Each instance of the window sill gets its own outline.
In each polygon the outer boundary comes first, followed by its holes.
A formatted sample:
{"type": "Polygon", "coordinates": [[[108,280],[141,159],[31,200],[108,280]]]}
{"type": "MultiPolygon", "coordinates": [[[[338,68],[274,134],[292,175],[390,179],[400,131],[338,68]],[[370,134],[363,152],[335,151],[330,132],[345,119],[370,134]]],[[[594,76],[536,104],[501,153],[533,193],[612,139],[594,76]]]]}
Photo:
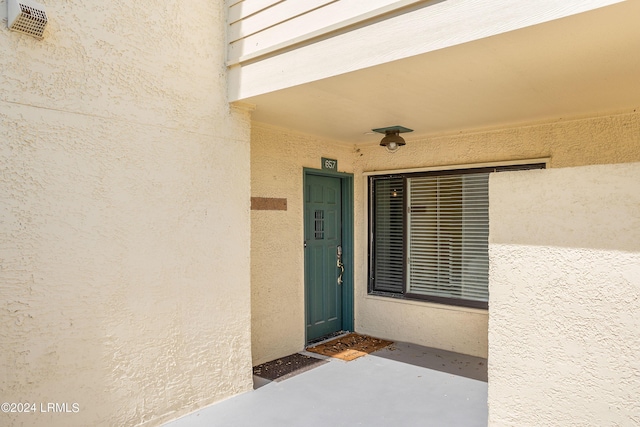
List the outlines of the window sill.
{"type": "Polygon", "coordinates": [[[404,304],[407,305],[414,305],[432,309],[462,312],[488,315],[488,309],[468,307],[444,304],[400,297],[396,297],[367,293],[364,300],[380,301],[383,302],[404,304]]]}

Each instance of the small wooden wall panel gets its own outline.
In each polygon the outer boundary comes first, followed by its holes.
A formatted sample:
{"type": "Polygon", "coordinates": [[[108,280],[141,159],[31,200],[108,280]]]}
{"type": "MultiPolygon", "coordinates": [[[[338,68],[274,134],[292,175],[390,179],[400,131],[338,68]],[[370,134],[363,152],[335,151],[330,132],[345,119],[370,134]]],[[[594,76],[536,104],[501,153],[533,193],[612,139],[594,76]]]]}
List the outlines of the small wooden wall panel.
{"type": "Polygon", "coordinates": [[[273,198],[255,197],[251,197],[251,210],[274,210],[287,211],[287,198],[273,198]]]}

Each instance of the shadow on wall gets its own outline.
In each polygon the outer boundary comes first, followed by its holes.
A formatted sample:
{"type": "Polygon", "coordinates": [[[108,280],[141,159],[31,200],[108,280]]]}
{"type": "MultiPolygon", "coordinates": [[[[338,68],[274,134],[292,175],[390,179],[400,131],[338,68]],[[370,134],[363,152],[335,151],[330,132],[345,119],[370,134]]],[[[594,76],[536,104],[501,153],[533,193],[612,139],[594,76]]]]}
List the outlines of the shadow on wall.
{"type": "Polygon", "coordinates": [[[521,218],[518,224],[506,227],[492,222],[489,241],[493,244],[504,244],[565,247],[640,252],[640,241],[637,237],[637,232],[640,228],[640,162],[614,165],[603,165],[492,174],[490,178],[490,219],[498,215],[502,218],[521,218]],[[509,193],[504,193],[505,188],[509,189],[509,193]]]}
{"type": "Polygon", "coordinates": [[[640,319],[637,314],[640,291],[640,163],[622,164],[493,174],[490,179],[490,212],[489,425],[637,425],[640,412],[638,364],[640,357],[640,319]]]}

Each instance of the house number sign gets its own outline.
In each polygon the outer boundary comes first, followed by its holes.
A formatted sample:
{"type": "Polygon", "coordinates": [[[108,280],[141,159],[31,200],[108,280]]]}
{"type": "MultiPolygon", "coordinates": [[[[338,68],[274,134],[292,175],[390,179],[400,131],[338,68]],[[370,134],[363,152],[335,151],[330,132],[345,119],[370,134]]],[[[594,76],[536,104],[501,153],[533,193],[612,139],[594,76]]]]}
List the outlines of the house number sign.
{"type": "Polygon", "coordinates": [[[322,169],[325,170],[337,171],[337,161],[338,160],[325,158],[321,158],[322,165],[322,169]]]}

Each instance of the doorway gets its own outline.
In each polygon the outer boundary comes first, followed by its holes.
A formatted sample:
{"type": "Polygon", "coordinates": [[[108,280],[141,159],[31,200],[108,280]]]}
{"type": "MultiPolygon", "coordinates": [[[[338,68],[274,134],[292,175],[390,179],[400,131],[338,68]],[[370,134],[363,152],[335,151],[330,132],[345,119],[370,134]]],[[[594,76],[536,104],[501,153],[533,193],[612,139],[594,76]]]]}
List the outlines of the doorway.
{"type": "Polygon", "coordinates": [[[304,267],[306,343],[339,331],[353,330],[353,176],[348,174],[309,169],[304,169],[304,267]]]}

